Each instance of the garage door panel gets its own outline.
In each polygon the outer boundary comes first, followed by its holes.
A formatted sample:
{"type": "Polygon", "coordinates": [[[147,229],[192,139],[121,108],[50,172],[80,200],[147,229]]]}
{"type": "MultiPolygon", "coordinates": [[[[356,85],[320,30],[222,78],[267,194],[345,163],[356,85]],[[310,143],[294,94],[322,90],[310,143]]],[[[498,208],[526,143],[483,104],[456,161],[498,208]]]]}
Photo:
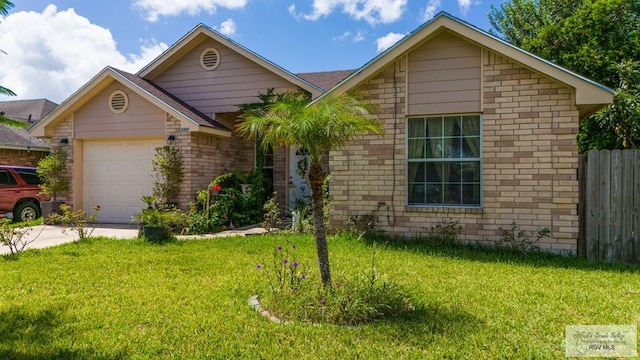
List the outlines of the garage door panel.
{"type": "Polygon", "coordinates": [[[83,193],[85,210],[89,211],[94,205],[101,205],[101,210],[98,216],[100,222],[127,223],[135,213],[144,207],[144,203],[140,200],[143,195],[150,195],[153,187],[153,179],[150,173],[150,164],[155,152],[155,148],[164,146],[164,139],[144,139],[138,140],[85,141],[84,145],[83,168],[83,193]]]}

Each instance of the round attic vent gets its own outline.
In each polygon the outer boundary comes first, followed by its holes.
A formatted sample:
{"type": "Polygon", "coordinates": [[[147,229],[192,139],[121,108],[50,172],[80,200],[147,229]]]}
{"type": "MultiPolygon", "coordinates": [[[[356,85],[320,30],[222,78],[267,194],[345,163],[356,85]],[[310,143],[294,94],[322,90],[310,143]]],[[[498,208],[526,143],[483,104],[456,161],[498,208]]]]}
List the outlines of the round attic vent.
{"type": "Polygon", "coordinates": [[[201,57],[201,65],[205,70],[210,71],[215,70],[219,66],[220,62],[220,54],[218,50],[214,48],[207,48],[202,52],[201,57]]]}
{"type": "Polygon", "coordinates": [[[125,92],[119,90],[115,90],[111,95],[109,101],[110,108],[112,112],[117,114],[122,113],[127,110],[128,104],[128,98],[125,92]]]}

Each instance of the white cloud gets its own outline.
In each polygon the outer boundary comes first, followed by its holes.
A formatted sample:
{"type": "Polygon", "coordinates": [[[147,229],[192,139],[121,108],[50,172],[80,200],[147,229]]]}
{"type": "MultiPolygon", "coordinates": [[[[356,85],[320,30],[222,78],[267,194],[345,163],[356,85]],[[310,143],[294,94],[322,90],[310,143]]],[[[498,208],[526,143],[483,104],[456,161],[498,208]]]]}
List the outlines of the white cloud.
{"type": "Polygon", "coordinates": [[[480,0],[457,0],[460,10],[463,14],[467,13],[471,6],[476,5],[481,5],[482,1],[480,0]]]}
{"type": "Polygon", "coordinates": [[[93,24],[86,18],[75,13],[73,8],[59,12],[55,5],[49,5],[42,13],[34,12],[15,12],[0,21],[0,46],[7,54],[0,54],[2,65],[0,69],[0,84],[16,92],[18,97],[1,97],[2,100],[19,99],[46,98],[59,103],[64,100],[88,81],[107,65],[131,72],[136,72],[167,48],[166,44],[153,41],[141,41],[140,54],[122,54],[116,48],[116,43],[109,30],[93,24]]]}
{"type": "Polygon", "coordinates": [[[356,34],[354,35],[353,40],[355,42],[360,42],[364,40],[365,39],[365,35],[363,31],[362,30],[358,30],[356,34]]]}
{"type": "Polygon", "coordinates": [[[392,32],[376,40],[377,48],[378,52],[381,52],[387,49],[396,43],[406,35],[404,34],[394,33],[392,32]]]}
{"type": "Polygon", "coordinates": [[[196,15],[203,11],[212,14],[216,12],[217,7],[221,7],[231,9],[238,9],[243,8],[247,4],[248,0],[182,0],[178,1],[170,0],[135,0],[133,5],[144,12],[144,18],[148,21],[153,22],[157,21],[160,16],[175,16],[184,13],[191,15],[196,15]]]}
{"type": "Polygon", "coordinates": [[[441,4],[441,0],[429,0],[426,7],[424,12],[423,21],[427,21],[433,18],[441,4]]]}
{"type": "Polygon", "coordinates": [[[365,38],[365,33],[361,30],[359,30],[354,34],[349,31],[346,31],[342,34],[338,36],[335,36],[331,39],[334,41],[340,41],[351,38],[353,42],[360,42],[364,40],[365,38]]]}
{"type": "Polygon", "coordinates": [[[347,31],[344,32],[344,33],[338,36],[333,37],[332,40],[336,41],[337,40],[344,40],[351,36],[351,32],[347,31]]]}
{"type": "Polygon", "coordinates": [[[234,20],[230,18],[225,21],[221,23],[220,27],[215,29],[217,30],[224,35],[228,36],[232,36],[236,34],[237,30],[237,25],[234,20]]]}
{"type": "MultiPolygon", "coordinates": [[[[406,9],[407,0],[313,0],[313,12],[301,16],[304,18],[313,21],[318,20],[319,18],[328,16],[337,10],[339,10],[357,20],[364,20],[372,25],[380,23],[392,23],[400,19],[406,9]]],[[[295,16],[299,18],[300,14],[295,13],[295,6],[291,5],[288,10],[295,16]]]]}

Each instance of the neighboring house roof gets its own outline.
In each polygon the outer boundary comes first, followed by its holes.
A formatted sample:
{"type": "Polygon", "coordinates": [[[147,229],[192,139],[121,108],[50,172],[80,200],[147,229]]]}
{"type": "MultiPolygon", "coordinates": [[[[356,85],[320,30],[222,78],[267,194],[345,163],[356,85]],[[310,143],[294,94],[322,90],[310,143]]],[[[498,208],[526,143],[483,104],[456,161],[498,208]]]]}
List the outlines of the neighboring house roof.
{"type": "Polygon", "coordinates": [[[299,77],[325,91],[330,89],[348,76],[356,70],[352,69],[350,70],[341,70],[335,71],[315,72],[303,73],[295,74],[299,77]]]}
{"type": "MultiPolygon", "coordinates": [[[[29,100],[17,100],[0,102],[0,112],[6,117],[15,120],[27,122],[31,125],[37,123],[58,106],[56,104],[46,99],[31,99],[29,100]]],[[[40,139],[31,137],[28,130],[7,125],[0,125],[0,149],[22,150],[49,151],[50,147],[46,142],[40,139]]]]}
{"type": "Polygon", "coordinates": [[[0,112],[4,113],[5,116],[16,120],[31,121],[32,124],[41,120],[58,106],[57,104],[47,99],[31,99],[29,100],[17,100],[0,102],[0,112]]]}
{"type": "Polygon", "coordinates": [[[532,70],[546,75],[575,89],[576,97],[576,102],[581,118],[592,114],[612,102],[613,90],[517,47],[468,23],[445,12],[440,12],[431,20],[425,23],[379,55],[358,69],[326,93],[313,101],[315,101],[331,93],[341,93],[351,90],[371,77],[399,57],[410,52],[443,31],[449,31],[462,38],[482,48],[501,54],[519,64],[532,70]]]}
{"type": "Polygon", "coordinates": [[[266,59],[207,26],[201,23],[184,36],[177,42],[137,73],[139,77],[151,79],[160,74],[169,67],[198,45],[204,41],[211,38],[270,71],[280,76],[291,83],[308,91],[315,97],[323,93],[323,89],[299,77],[266,59]]]}
{"type": "Polygon", "coordinates": [[[28,130],[14,127],[9,125],[0,125],[0,149],[23,150],[45,151],[49,151],[50,149],[49,145],[44,141],[38,138],[32,138],[29,133],[28,130]]]}
{"type": "Polygon", "coordinates": [[[66,100],[55,110],[39,123],[34,126],[30,131],[33,136],[50,137],[52,128],[57,122],[61,121],[78,109],[111,83],[117,81],[132,91],[170,114],[181,122],[181,127],[189,128],[189,132],[201,132],[231,137],[231,131],[218,122],[210,118],[181,101],[160,88],[152,82],[141,78],[135,75],[111,67],[107,67],[98,74],[66,100]]]}

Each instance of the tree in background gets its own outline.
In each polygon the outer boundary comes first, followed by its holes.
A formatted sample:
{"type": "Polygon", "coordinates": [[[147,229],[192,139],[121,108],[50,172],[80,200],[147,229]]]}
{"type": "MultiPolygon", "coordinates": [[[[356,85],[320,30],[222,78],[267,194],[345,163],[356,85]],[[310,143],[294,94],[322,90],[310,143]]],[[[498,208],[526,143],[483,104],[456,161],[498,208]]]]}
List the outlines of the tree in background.
{"type": "Polygon", "coordinates": [[[638,118],[640,109],[636,106],[640,83],[638,77],[631,75],[638,70],[636,60],[640,59],[640,0],[508,0],[499,6],[492,5],[489,18],[493,28],[491,32],[503,38],[513,44],[584,76],[615,89],[614,104],[608,108],[586,119],[581,123],[578,141],[581,153],[591,149],[633,147],[640,147],[640,139],[637,132],[623,130],[633,128],[628,122],[638,118]]]}
{"type": "Polygon", "coordinates": [[[323,183],[328,173],[321,160],[332,150],[338,149],[354,138],[368,133],[383,134],[380,122],[369,115],[377,109],[370,104],[364,102],[358,97],[345,94],[324,97],[310,104],[308,95],[302,92],[275,94],[275,101],[247,111],[236,129],[239,134],[249,139],[261,139],[261,143],[264,148],[297,145],[305,148],[310,158],[310,163],[307,177],[311,190],[312,210],[314,222],[314,236],[322,283],[326,286],[331,286],[331,279],[328,255],[328,248],[324,223],[324,212],[323,183]]]}

